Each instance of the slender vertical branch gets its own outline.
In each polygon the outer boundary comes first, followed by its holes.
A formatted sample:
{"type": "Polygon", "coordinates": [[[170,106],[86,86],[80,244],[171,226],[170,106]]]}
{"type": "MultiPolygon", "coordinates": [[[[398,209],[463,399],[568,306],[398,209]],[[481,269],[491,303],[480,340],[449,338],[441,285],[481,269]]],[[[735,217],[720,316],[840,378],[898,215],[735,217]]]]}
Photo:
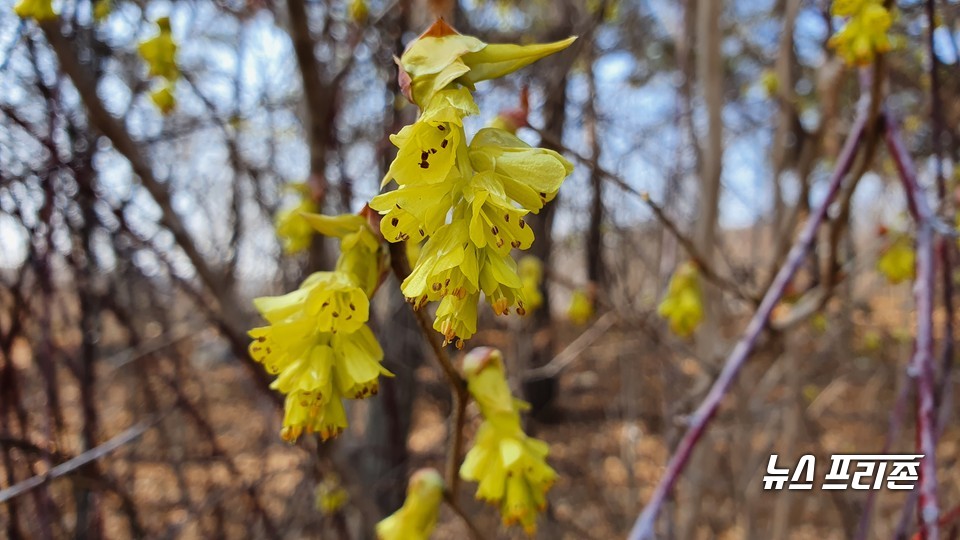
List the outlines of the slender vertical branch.
{"type": "Polygon", "coordinates": [[[915,308],[917,315],[917,332],[915,340],[915,352],[910,364],[911,374],[916,378],[917,394],[917,437],[918,453],[923,454],[920,464],[920,474],[918,507],[922,537],[928,540],[937,540],[939,532],[937,526],[939,515],[936,472],[936,444],[937,440],[934,365],[933,319],[935,279],[934,254],[934,214],[918,181],[915,167],[902,141],[896,124],[889,112],[884,112],[884,136],[889,152],[897,167],[906,195],[911,213],[917,222],[918,228],[916,243],[916,278],[914,286],[915,308]]]}
{"type": "MultiPolygon", "coordinates": [[[[466,407],[469,397],[465,382],[454,366],[441,341],[439,335],[433,328],[423,310],[412,310],[426,340],[430,345],[451,388],[453,407],[453,414],[450,425],[451,444],[448,450],[445,474],[445,480],[453,502],[458,491],[459,483],[459,470],[463,448],[463,428],[465,423],[466,407]]],[[[392,269],[398,281],[402,282],[411,272],[403,243],[390,243],[390,252],[392,269]]]]}
{"type": "Polygon", "coordinates": [[[690,425],[680,441],[648,503],[636,521],[629,535],[630,540],[652,539],[657,515],[686,465],[692,453],[727,392],[752,351],[774,308],[780,300],[786,288],[814,241],[817,231],[849,170],[852,166],[865,131],[868,114],[867,105],[870,101],[862,99],[856,120],[839,158],[837,167],[831,176],[824,200],[808,221],[776,275],[742,336],[727,359],[719,376],[700,405],[691,417],[690,425]]]}

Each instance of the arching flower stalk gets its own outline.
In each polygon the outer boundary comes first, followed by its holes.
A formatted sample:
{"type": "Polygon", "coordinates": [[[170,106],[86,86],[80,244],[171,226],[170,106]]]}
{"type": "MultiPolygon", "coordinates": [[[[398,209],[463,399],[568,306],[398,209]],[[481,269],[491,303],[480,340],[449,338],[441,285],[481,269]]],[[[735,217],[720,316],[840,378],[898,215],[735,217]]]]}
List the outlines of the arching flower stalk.
{"type": "Polygon", "coordinates": [[[315,272],[296,290],[283,296],[257,298],[254,304],[270,325],[250,330],[254,340],[250,347],[251,356],[277,377],[271,387],[286,395],[285,412],[281,437],[292,443],[303,433],[318,433],[323,440],[335,436],[348,426],[342,399],[364,399],[377,393],[380,375],[393,375],[381,365],[383,351],[366,323],[369,317],[369,300],[379,284],[386,267],[384,253],[380,242],[364,216],[354,215],[337,216],[305,215],[307,222],[323,234],[341,238],[341,253],[334,272],[315,272]]]}
{"type": "Polygon", "coordinates": [[[482,347],[469,351],[464,360],[463,368],[470,394],[478,404],[483,420],[474,442],[460,469],[460,476],[465,480],[478,482],[477,498],[499,507],[503,524],[507,526],[518,524],[530,535],[535,534],[537,514],[546,509],[546,493],[555,481],[556,473],[546,462],[549,446],[543,441],[527,436],[522,428],[520,412],[529,408],[527,403],[513,397],[506,380],[502,355],[498,350],[482,347]]]}
{"type": "Polygon", "coordinates": [[[555,196],[563,180],[574,170],[571,164],[556,152],[529,146],[504,127],[483,128],[468,142],[462,118],[480,112],[470,92],[476,82],[503,76],[568,46],[575,38],[545,45],[491,45],[458,33],[440,20],[410,46],[398,61],[406,95],[422,109],[418,120],[390,138],[399,150],[383,181],[383,187],[394,180],[399,188],[375,197],[369,205],[383,215],[380,228],[387,242],[425,241],[411,274],[402,284],[402,292],[417,309],[439,300],[434,328],[459,347],[476,332],[477,304],[482,293],[496,314],[525,313],[523,286],[510,250],[530,248],[535,236],[524,218],[528,213],[536,213],[555,196]]]}

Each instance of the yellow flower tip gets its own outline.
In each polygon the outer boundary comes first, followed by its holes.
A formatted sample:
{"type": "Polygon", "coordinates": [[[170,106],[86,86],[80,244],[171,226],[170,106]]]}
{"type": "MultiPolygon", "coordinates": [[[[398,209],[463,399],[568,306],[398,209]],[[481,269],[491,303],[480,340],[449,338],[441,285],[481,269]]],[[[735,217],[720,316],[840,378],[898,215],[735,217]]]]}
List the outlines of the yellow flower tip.
{"type": "Polygon", "coordinates": [[[13,8],[16,15],[23,19],[33,19],[38,22],[43,22],[57,19],[58,14],[54,10],[52,4],[52,0],[20,0],[13,8]]]}
{"type": "Polygon", "coordinates": [[[483,346],[473,349],[464,356],[463,363],[463,370],[466,377],[473,377],[491,365],[498,365],[502,366],[503,357],[501,352],[495,348],[483,346]]]}
{"type": "Polygon", "coordinates": [[[443,17],[439,17],[436,21],[421,34],[418,39],[422,39],[428,37],[440,38],[453,35],[461,35],[452,26],[447,23],[443,17]]]}
{"type": "Polygon", "coordinates": [[[507,298],[498,298],[491,303],[493,310],[496,315],[505,315],[509,313],[509,302],[507,298]]]}
{"type": "Polygon", "coordinates": [[[445,484],[440,473],[433,469],[420,469],[412,475],[408,484],[406,498],[401,508],[391,515],[380,522],[376,525],[376,533],[378,540],[427,540],[435,527],[439,513],[439,508],[442,501],[445,484]]]}

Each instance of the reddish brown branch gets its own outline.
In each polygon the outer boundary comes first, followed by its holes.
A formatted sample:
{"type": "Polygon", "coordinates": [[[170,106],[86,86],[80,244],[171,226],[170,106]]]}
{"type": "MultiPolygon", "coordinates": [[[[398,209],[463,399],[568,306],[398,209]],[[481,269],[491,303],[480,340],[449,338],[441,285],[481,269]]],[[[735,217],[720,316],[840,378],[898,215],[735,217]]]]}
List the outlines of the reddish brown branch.
{"type": "Polygon", "coordinates": [[[629,535],[630,540],[640,540],[653,538],[656,518],[712,418],[716,413],[724,397],[755,346],[761,333],[766,326],[774,307],[778,304],[789,282],[802,263],[815,238],[816,234],[854,161],[863,136],[868,116],[868,100],[863,100],[850,134],[838,159],[838,164],[829,181],[826,196],[805,226],[776,275],[742,336],[727,359],[719,376],[703,401],[691,417],[690,425],[680,441],[649,501],[635,523],[629,535]]]}

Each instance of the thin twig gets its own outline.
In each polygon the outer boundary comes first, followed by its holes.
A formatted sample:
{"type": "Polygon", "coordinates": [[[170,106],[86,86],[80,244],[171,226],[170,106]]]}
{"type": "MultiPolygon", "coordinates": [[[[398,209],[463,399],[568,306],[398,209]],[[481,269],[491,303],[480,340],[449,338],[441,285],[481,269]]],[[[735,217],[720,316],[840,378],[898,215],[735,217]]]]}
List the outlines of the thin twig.
{"type": "Polygon", "coordinates": [[[639,191],[617,175],[600,166],[596,161],[581,155],[574,150],[562,144],[556,137],[545,131],[534,127],[530,127],[540,135],[543,140],[573,157],[578,161],[587,165],[597,173],[613,182],[620,189],[638,197],[653,213],[656,218],[678,241],[706,279],[721,288],[754,305],[758,305],[760,301],[756,295],[742,289],[738,283],[733,280],[721,275],[709,265],[690,239],[680,231],[679,227],[667,216],[662,207],[653,201],[647,192],[639,191]]]}
{"type": "MultiPolygon", "coordinates": [[[[455,506],[459,483],[459,471],[464,442],[463,432],[466,416],[466,407],[469,396],[465,382],[454,366],[441,341],[440,336],[432,327],[424,311],[413,309],[414,316],[426,340],[430,345],[451,388],[453,404],[453,415],[450,422],[450,434],[452,441],[448,452],[445,475],[447,487],[452,495],[450,504],[455,506]]],[[[390,243],[390,251],[392,268],[399,284],[411,273],[403,243],[390,243]]]]}
{"type": "Polygon", "coordinates": [[[640,540],[653,538],[656,518],[710,421],[718,409],[721,402],[752,351],[774,308],[780,300],[788,284],[803,261],[815,238],[817,232],[853,163],[865,131],[869,100],[862,98],[860,104],[856,121],[839,157],[837,166],[830,180],[825,198],[805,226],[801,234],[792,247],[784,263],[780,268],[748,325],[745,332],[728,357],[718,378],[703,401],[691,417],[690,424],[673,455],[650,500],[636,521],[629,535],[629,540],[640,540]]]}
{"type": "Polygon", "coordinates": [[[138,438],[155,425],[162,419],[164,415],[158,415],[137,423],[106,442],[50,469],[47,473],[31,477],[10,487],[0,491],[0,503],[6,502],[25,493],[29,492],[55,479],[68,474],[82,467],[103,457],[138,438]]]}
{"type": "Polygon", "coordinates": [[[915,341],[915,352],[910,364],[911,374],[916,378],[917,392],[917,437],[918,453],[923,454],[920,464],[920,472],[918,508],[922,536],[928,540],[937,540],[939,536],[937,525],[939,514],[937,495],[936,462],[936,394],[934,381],[933,326],[934,293],[935,285],[933,212],[918,181],[915,167],[902,141],[896,124],[889,112],[884,112],[884,137],[890,154],[897,167],[906,195],[911,213],[917,222],[918,230],[916,241],[916,278],[914,286],[917,331],[915,341]]]}
{"type": "Polygon", "coordinates": [[[467,527],[474,540],[481,540],[485,537],[483,535],[469,516],[460,506],[456,501],[453,493],[449,490],[444,490],[444,500],[457,516],[461,518],[467,527]]]}

